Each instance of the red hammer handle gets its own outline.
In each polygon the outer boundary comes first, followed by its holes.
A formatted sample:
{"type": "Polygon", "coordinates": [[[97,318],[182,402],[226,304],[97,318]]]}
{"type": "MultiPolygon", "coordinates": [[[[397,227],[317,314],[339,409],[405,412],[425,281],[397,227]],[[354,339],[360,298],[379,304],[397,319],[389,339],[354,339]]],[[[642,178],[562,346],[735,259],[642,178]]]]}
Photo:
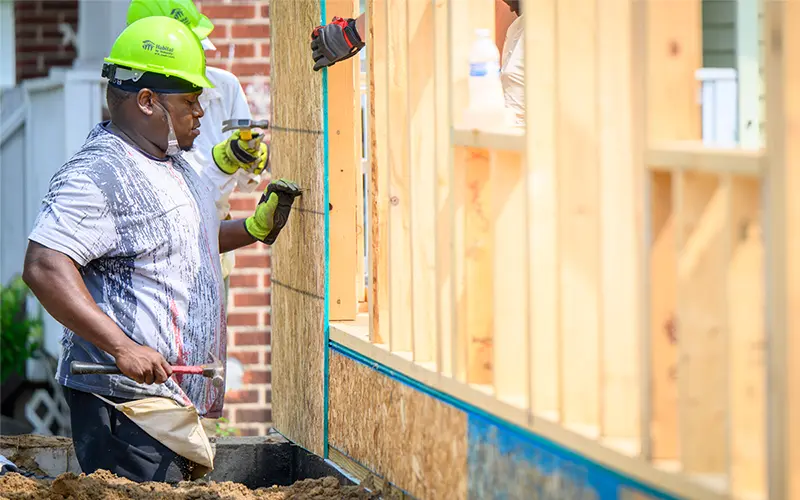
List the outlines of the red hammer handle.
{"type": "Polygon", "coordinates": [[[173,374],[193,374],[202,375],[204,370],[204,366],[172,366],[173,374]]]}

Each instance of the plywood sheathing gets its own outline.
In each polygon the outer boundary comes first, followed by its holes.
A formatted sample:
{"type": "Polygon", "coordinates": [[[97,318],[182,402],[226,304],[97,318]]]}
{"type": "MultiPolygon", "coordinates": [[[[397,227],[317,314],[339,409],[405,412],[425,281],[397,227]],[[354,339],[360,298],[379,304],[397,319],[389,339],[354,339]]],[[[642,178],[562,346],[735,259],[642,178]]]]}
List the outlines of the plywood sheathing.
{"type": "Polygon", "coordinates": [[[465,413],[340,354],[330,353],[330,387],[329,435],[330,445],[418,498],[465,500],[467,496],[467,417],[465,413]]]}
{"type": "Polygon", "coordinates": [[[313,71],[309,48],[309,30],[320,23],[320,2],[316,0],[273,0],[270,4],[272,35],[272,73],[271,78],[273,110],[271,150],[272,178],[288,178],[298,183],[304,190],[303,196],[296,200],[289,221],[273,247],[272,312],[273,327],[272,344],[272,369],[273,411],[276,428],[291,440],[319,455],[324,454],[324,338],[324,268],[325,244],[324,237],[323,128],[322,75],[313,71]]]}

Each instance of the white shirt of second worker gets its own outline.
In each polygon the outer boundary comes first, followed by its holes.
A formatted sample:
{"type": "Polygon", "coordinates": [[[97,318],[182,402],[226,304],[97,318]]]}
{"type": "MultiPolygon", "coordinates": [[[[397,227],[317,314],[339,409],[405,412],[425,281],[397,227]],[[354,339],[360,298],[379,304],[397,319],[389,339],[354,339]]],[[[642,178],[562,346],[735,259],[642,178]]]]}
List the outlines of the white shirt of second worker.
{"type": "Polygon", "coordinates": [[[524,25],[523,14],[516,19],[508,28],[503,48],[501,63],[501,80],[503,88],[506,106],[515,113],[515,127],[525,127],[524,43],[524,25]]]}
{"type": "Polygon", "coordinates": [[[251,112],[239,80],[230,72],[217,68],[207,67],[206,74],[210,81],[214,84],[213,88],[204,89],[198,100],[204,111],[204,115],[201,119],[200,134],[195,141],[193,151],[183,154],[199,174],[206,177],[219,188],[214,192],[219,218],[225,217],[229,210],[228,199],[240,176],[226,174],[215,165],[211,152],[212,148],[229,137],[234,130],[222,132],[222,122],[231,119],[252,119],[251,112]]]}

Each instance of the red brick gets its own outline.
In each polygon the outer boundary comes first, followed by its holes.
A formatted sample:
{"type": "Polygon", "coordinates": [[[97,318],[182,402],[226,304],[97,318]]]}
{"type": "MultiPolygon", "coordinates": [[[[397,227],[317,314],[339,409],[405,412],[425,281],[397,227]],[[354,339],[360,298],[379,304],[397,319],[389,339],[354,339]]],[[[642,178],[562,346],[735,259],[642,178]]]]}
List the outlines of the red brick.
{"type": "Polygon", "coordinates": [[[17,22],[43,24],[48,23],[53,23],[57,24],[59,21],[59,11],[44,11],[40,12],[34,11],[22,11],[14,15],[17,22]]]}
{"type": "Polygon", "coordinates": [[[224,408],[222,414],[222,418],[224,418],[228,420],[229,421],[231,420],[231,416],[232,412],[230,408],[224,408]]]}
{"type": "Polygon", "coordinates": [[[225,404],[248,403],[258,403],[259,394],[257,390],[243,390],[237,391],[231,390],[233,391],[228,391],[225,395],[225,404]]]}
{"type": "Polygon", "coordinates": [[[243,382],[246,384],[265,384],[271,382],[271,372],[267,370],[246,370],[243,377],[243,382]]]}
{"type": "Polygon", "coordinates": [[[268,404],[272,402],[272,394],[271,389],[266,389],[266,392],[265,397],[266,395],[265,402],[268,404]]]}
{"type": "Polygon", "coordinates": [[[18,43],[16,50],[18,55],[24,53],[34,53],[37,55],[44,53],[58,52],[61,48],[59,44],[46,43],[42,43],[43,41],[33,39],[22,43],[18,43]]]}
{"type": "Polygon", "coordinates": [[[270,333],[265,331],[259,332],[244,332],[236,333],[234,337],[234,344],[237,346],[265,346],[270,344],[270,333]]]}
{"type": "Polygon", "coordinates": [[[258,292],[248,293],[238,292],[234,294],[234,305],[238,307],[257,306],[266,306],[270,305],[270,296],[263,292],[258,292]]]}
{"type": "Polygon", "coordinates": [[[227,43],[215,44],[217,49],[214,53],[216,58],[227,59],[232,52],[234,59],[242,57],[256,57],[256,44],[243,42],[245,43],[227,43]]]}
{"type": "Polygon", "coordinates": [[[225,25],[221,25],[217,24],[212,32],[209,37],[214,44],[217,45],[216,40],[220,40],[220,44],[221,42],[228,37],[229,32],[229,28],[225,25]]]}
{"type": "Polygon", "coordinates": [[[254,5],[208,5],[203,7],[202,5],[201,12],[212,20],[223,19],[249,19],[255,17],[256,10],[254,5]]]}
{"type": "Polygon", "coordinates": [[[252,436],[259,436],[260,432],[261,431],[257,428],[253,428],[250,427],[246,428],[242,428],[238,429],[238,435],[243,437],[252,436]]]}
{"type": "Polygon", "coordinates": [[[263,314],[263,324],[268,327],[271,325],[271,317],[269,312],[264,311],[263,314]]]}
{"type": "Polygon", "coordinates": [[[227,315],[227,326],[254,326],[258,324],[258,313],[240,313],[232,312],[227,315]]]}
{"type": "Polygon", "coordinates": [[[266,288],[270,288],[271,286],[271,273],[268,273],[263,276],[263,286],[266,288]]]}
{"type": "Polygon", "coordinates": [[[35,11],[41,9],[41,1],[26,1],[22,2],[18,1],[14,3],[15,9],[15,14],[21,11],[35,11]]]}
{"type": "Polygon", "coordinates": [[[244,211],[251,212],[255,210],[256,206],[257,199],[254,197],[246,197],[248,198],[240,197],[231,197],[229,201],[232,211],[244,211]]]}
{"type": "Polygon", "coordinates": [[[269,57],[271,52],[269,43],[263,43],[261,44],[260,45],[260,56],[263,57],[269,57]]]}
{"type": "Polygon", "coordinates": [[[235,24],[231,26],[231,38],[269,38],[270,34],[270,29],[268,24],[262,22],[255,24],[235,24]]]}
{"type": "Polygon", "coordinates": [[[244,409],[240,408],[236,410],[237,423],[266,423],[271,422],[271,410],[267,409],[244,409]]]}
{"type": "Polygon", "coordinates": [[[261,7],[261,17],[264,18],[268,18],[269,16],[269,6],[267,5],[265,5],[261,7]]]}
{"type": "Polygon", "coordinates": [[[265,363],[263,364],[269,365],[267,366],[271,365],[271,351],[267,351],[266,353],[265,351],[265,363]]]}
{"type": "Polygon", "coordinates": [[[258,287],[259,277],[257,274],[249,274],[245,275],[230,275],[230,289],[236,288],[258,287]]]}
{"type": "Polygon", "coordinates": [[[246,268],[265,269],[270,266],[270,256],[265,254],[261,255],[242,255],[238,253],[235,256],[235,267],[240,268],[246,268]]]}
{"type": "Polygon", "coordinates": [[[236,359],[245,365],[250,364],[258,364],[260,360],[260,352],[249,352],[229,352],[228,356],[236,359]]]}
{"type": "Polygon", "coordinates": [[[78,7],[78,0],[45,0],[47,1],[39,2],[43,11],[53,10],[51,11],[66,11],[70,10],[77,11],[78,7]]]}
{"type": "Polygon", "coordinates": [[[270,69],[270,65],[265,63],[256,63],[234,62],[231,69],[231,72],[238,77],[247,76],[265,76],[269,74],[270,69]]]}

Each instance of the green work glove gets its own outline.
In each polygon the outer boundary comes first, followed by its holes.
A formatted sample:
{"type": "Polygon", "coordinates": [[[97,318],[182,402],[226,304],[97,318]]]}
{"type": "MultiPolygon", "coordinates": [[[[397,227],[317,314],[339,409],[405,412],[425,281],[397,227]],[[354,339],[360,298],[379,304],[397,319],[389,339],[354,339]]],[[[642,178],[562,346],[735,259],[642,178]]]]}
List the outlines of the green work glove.
{"type": "Polygon", "coordinates": [[[215,164],[225,173],[232,175],[240,169],[259,175],[268,164],[269,156],[269,148],[262,140],[263,136],[255,133],[252,139],[248,141],[240,138],[240,130],[235,130],[230,137],[216,145],[212,149],[212,154],[215,164]]]}
{"type": "Polygon", "coordinates": [[[294,182],[284,179],[271,182],[265,190],[259,202],[253,215],[245,219],[245,228],[252,237],[266,244],[273,244],[282,229],[288,220],[294,199],[302,194],[302,190],[294,182]]]}

